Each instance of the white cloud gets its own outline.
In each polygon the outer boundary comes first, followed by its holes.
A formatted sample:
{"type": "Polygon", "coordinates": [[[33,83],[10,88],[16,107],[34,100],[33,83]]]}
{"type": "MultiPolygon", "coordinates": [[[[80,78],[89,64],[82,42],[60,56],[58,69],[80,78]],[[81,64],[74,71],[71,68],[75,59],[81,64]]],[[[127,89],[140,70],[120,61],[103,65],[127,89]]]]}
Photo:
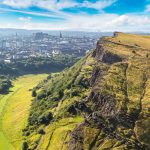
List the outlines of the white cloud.
{"type": "Polygon", "coordinates": [[[80,6],[84,7],[98,9],[98,10],[103,9],[111,5],[118,0],[98,0],[97,2],[93,3],[86,0],[87,1],[83,1],[85,2],[80,6]]]}
{"type": "Polygon", "coordinates": [[[71,0],[67,1],[69,0],[62,0],[58,3],[56,3],[57,10],[58,8],[59,10],[64,8],[68,8],[78,6],[79,4],[75,1],[71,0]]]}
{"type": "Polygon", "coordinates": [[[17,8],[26,8],[32,5],[32,0],[4,0],[2,3],[6,5],[11,6],[17,8]]]}
{"type": "Polygon", "coordinates": [[[135,15],[123,15],[119,16],[116,18],[112,20],[110,24],[112,25],[110,26],[126,26],[126,25],[130,26],[134,26],[145,25],[150,23],[150,18],[146,16],[142,15],[141,16],[135,15]]]}
{"type": "Polygon", "coordinates": [[[51,10],[64,8],[66,7],[70,7],[74,6],[75,2],[71,0],[72,1],[62,0],[58,2],[56,1],[58,0],[3,0],[3,2],[2,3],[8,6],[10,6],[16,8],[27,8],[33,6],[35,6],[51,10]]]}
{"type": "MultiPolygon", "coordinates": [[[[63,21],[55,22],[50,22],[44,23],[34,22],[31,17],[22,17],[18,18],[19,21],[15,24],[11,24],[10,27],[17,27],[27,29],[37,29],[58,30],[71,30],[102,31],[113,31],[117,30],[122,31],[127,31],[146,30],[150,30],[150,17],[148,17],[148,13],[142,14],[144,15],[138,14],[127,14],[123,15],[113,14],[101,13],[97,15],[82,14],[72,14],[64,13],[60,10],[64,8],[75,7],[82,8],[80,7],[94,8],[100,10],[101,10],[113,4],[116,0],[98,0],[98,1],[94,3],[86,0],[82,3],[78,3],[74,0],[60,0],[58,3],[57,0],[24,0],[26,1],[20,0],[4,0],[4,3],[10,6],[18,8],[20,7],[27,8],[25,7],[35,6],[47,9],[53,12],[46,13],[36,12],[35,12],[20,10],[22,9],[16,10],[12,9],[0,8],[0,11],[16,12],[24,13],[30,16],[30,15],[41,16],[59,18],[65,19],[63,21]]],[[[150,6],[148,7],[147,5],[147,12],[149,8],[149,12],[150,10],[150,6]]]]}
{"type": "MultiPolygon", "coordinates": [[[[73,15],[67,18],[68,19],[64,22],[51,22],[43,23],[35,22],[31,19],[33,18],[18,18],[20,21],[20,23],[14,24],[10,23],[12,24],[7,25],[7,27],[9,26],[15,28],[30,29],[34,29],[53,30],[69,30],[88,31],[146,31],[150,30],[150,25],[149,27],[150,22],[150,18],[145,15],[141,15],[141,16],[137,14],[135,15],[134,15],[129,14],[125,15],[107,14],[103,13],[105,14],[96,15],[92,16],[92,17],[88,15],[73,15]]],[[[4,24],[3,22],[0,26],[1,28],[4,24]]]]}
{"type": "Polygon", "coordinates": [[[78,3],[72,0],[67,1],[69,0],[62,0],[58,2],[57,1],[57,0],[50,1],[46,0],[37,0],[39,1],[35,0],[32,0],[32,5],[34,5],[41,8],[47,9],[53,11],[57,11],[62,9],[65,8],[73,7],[78,5],[78,3]]]}
{"type": "Polygon", "coordinates": [[[113,26],[119,26],[127,24],[127,23],[129,19],[130,18],[126,15],[122,15],[115,18],[116,19],[111,20],[110,25],[113,26]]]}
{"type": "Polygon", "coordinates": [[[92,31],[117,31],[115,30],[122,31],[143,31],[149,29],[150,29],[150,25],[149,27],[150,22],[150,18],[146,17],[148,16],[129,15],[131,14],[125,15],[107,14],[99,14],[101,15],[96,15],[92,17],[88,15],[78,15],[69,17],[66,21],[66,22],[59,23],[55,22],[49,23],[40,23],[32,22],[24,23],[23,28],[32,29],[37,29],[56,30],[73,30],[92,31]]]}
{"type": "Polygon", "coordinates": [[[150,12],[150,5],[147,5],[146,8],[145,12],[146,10],[146,12],[150,12]]]}
{"type": "Polygon", "coordinates": [[[33,19],[30,17],[19,17],[18,20],[25,22],[29,22],[33,19]]]}
{"type": "MultiPolygon", "coordinates": [[[[37,16],[50,17],[56,17],[54,18],[58,17],[58,14],[56,14],[44,13],[29,11],[19,10],[4,8],[0,8],[0,11],[4,13],[5,12],[13,12],[26,14],[31,15],[37,16]]],[[[63,17],[63,13],[62,15],[61,13],[62,17],[61,15],[59,18],[63,17]]]]}
{"type": "Polygon", "coordinates": [[[57,11],[63,9],[63,8],[78,7],[78,8],[83,7],[98,9],[98,10],[103,9],[106,7],[110,6],[111,5],[118,0],[99,0],[95,2],[90,2],[86,0],[82,3],[80,3],[74,0],[59,0],[61,1],[53,0],[3,0],[3,2],[2,3],[9,6],[16,8],[27,8],[31,6],[35,6],[46,9],[54,11],[57,11]]]}
{"type": "Polygon", "coordinates": [[[78,5],[78,3],[76,1],[72,0],[60,0],[58,3],[57,0],[3,0],[3,2],[2,3],[8,6],[10,6],[16,8],[27,8],[31,6],[35,6],[46,9],[51,10],[59,10],[65,8],[73,7],[78,5]]]}

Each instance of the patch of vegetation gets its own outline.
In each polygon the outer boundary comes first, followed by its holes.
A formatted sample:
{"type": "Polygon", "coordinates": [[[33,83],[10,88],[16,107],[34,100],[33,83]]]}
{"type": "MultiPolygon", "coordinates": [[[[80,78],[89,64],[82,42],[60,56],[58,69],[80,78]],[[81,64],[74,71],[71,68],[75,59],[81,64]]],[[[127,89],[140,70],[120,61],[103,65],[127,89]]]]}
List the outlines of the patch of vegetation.
{"type": "Polygon", "coordinates": [[[50,122],[50,124],[54,122],[54,120],[61,119],[61,118],[74,117],[80,114],[80,113],[77,109],[76,111],[76,106],[80,100],[84,97],[89,90],[90,88],[90,76],[92,76],[92,71],[93,67],[89,67],[94,65],[94,60],[89,57],[89,55],[86,56],[86,57],[82,59],[72,67],[69,69],[67,69],[60,73],[54,74],[52,74],[45,80],[34,88],[34,93],[36,93],[36,96],[33,102],[32,101],[32,106],[30,111],[30,115],[28,119],[28,124],[24,131],[29,132],[31,137],[33,137],[42,125],[47,126],[50,122]],[[47,121],[46,117],[47,119],[47,114],[51,114],[49,118],[47,121]]]}
{"type": "MultiPolygon", "coordinates": [[[[26,74],[36,74],[43,73],[58,72],[68,67],[70,67],[79,59],[72,55],[62,55],[62,54],[50,58],[44,57],[30,58],[18,60],[12,60],[10,63],[0,62],[0,93],[7,93],[12,85],[10,82],[11,82],[11,80],[18,76],[26,74]]],[[[34,95],[36,94],[34,93],[33,93],[34,95]]]]}
{"type": "Polygon", "coordinates": [[[2,77],[1,75],[0,80],[0,94],[6,94],[9,90],[10,87],[12,87],[12,84],[10,80],[5,77],[2,77]]]}
{"type": "Polygon", "coordinates": [[[10,75],[12,76],[17,75],[28,74],[41,73],[45,73],[56,72],[61,71],[67,67],[70,67],[79,59],[72,55],[62,55],[62,54],[50,58],[46,57],[39,57],[23,59],[12,60],[10,63],[1,62],[0,65],[0,74],[5,75],[10,75]]]}

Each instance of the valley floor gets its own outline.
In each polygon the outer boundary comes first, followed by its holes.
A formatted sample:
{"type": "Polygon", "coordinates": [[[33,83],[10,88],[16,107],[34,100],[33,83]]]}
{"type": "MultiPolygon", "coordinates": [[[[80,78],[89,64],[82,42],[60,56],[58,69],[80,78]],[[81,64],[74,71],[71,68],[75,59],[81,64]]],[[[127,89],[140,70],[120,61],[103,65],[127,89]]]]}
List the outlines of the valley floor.
{"type": "Polygon", "coordinates": [[[0,149],[3,150],[14,150],[14,146],[17,150],[21,149],[22,137],[22,130],[26,125],[27,121],[28,113],[32,100],[31,91],[32,93],[32,88],[34,87],[41,81],[48,76],[46,75],[48,74],[40,74],[38,75],[28,75],[22,76],[13,81],[13,86],[10,90],[10,92],[6,95],[0,95],[0,149]]]}

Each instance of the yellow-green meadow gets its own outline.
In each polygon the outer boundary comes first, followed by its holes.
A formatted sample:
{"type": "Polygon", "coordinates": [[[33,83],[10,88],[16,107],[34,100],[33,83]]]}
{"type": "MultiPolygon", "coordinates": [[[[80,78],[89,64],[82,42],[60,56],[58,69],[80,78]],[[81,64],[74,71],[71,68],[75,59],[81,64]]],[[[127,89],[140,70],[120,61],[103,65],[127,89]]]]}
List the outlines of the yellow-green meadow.
{"type": "Polygon", "coordinates": [[[17,150],[21,149],[22,140],[23,140],[22,134],[22,130],[26,125],[30,107],[32,100],[32,88],[34,87],[41,81],[48,76],[46,75],[48,74],[41,74],[37,75],[26,75],[18,77],[16,80],[12,81],[13,82],[13,86],[10,90],[10,92],[6,95],[0,95],[0,149],[3,150],[14,150],[14,146],[17,150]]]}

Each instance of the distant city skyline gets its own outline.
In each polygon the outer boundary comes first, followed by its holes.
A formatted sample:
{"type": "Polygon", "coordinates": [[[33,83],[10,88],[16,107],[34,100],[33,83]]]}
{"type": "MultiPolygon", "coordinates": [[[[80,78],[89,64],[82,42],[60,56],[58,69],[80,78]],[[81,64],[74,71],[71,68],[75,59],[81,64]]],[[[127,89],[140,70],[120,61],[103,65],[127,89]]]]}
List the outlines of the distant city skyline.
{"type": "Polygon", "coordinates": [[[38,57],[51,58],[56,56],[57,55],[67,55],[79,57],[83,57],[88,51],[94,48],[95,48],[97,40],[101,36],[99,33],[95,34],[89,33],[91,34],[85,34],[88,36],[84,36],[81,34],[77,36],[71,36],[71,35],[75,35],[70,33],[70,36],[64,36],[60,31],[58,35],[54,36],[47,33],[42,32],[38,32],[28,35],[29,36],[18,34],[17,32],[14,34],[10,34],[3,36],[0,33],[0,62],[8,62],[8,63],[14,60],[25,59],[38,57]]]}
{"type": "Polygon", "coordinates": [[[41,30],[61,30],[59,31],[67,30],[72,31],[70,30],[79,31],[92,31],[111,32],[116,31],[135,32],[133,31],[150,32],[150,0],[23,0],[0,0],[0,28],[8,28],[27,29],[34,30],[32,29],[41,30]]]}

